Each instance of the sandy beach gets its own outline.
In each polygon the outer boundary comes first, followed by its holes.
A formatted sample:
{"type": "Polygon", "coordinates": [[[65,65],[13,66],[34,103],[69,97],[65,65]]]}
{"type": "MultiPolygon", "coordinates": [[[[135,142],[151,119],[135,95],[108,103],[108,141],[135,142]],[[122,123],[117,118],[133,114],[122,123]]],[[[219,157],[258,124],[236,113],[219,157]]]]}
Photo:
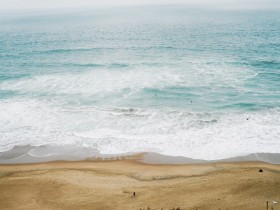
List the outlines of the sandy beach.
{"type": "Polygon", "coordinates": [[[266,202],[269,201],[269,209],[280,209],[279,203],[272,206],[272,201],[280,201],[280,166],[267,163],[257,162],[191,164],[174,165],[168,164],[163,165],[142,163],[140,155],[122,160],[64,162],[60,161],[45,163],[9,165],[0,165],[0,209],[92,209],[96,210],[115,209],[157,209],[170,209],[174,208],[187,209],[198,209],[209,210],[213,209],[258,210],[266,209],[266,202]],[[261,167],[263,172],[258,172],[261,167]]]}

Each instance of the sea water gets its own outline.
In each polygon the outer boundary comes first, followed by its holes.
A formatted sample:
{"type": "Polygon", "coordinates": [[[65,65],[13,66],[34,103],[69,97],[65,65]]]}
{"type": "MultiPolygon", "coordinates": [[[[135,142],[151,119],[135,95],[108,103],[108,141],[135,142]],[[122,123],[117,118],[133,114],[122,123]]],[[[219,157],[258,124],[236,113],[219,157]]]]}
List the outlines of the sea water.
{"type": "Polygon", "coordinates": [[[116,154],[130,152],[156,152],[167,155],[206,159],[219,159],[259,152],[280,153],[280,11],[242,11],[197,9],[180,6],[159,6],[152,7],[73,11],[57,11],[7,12],[0,14],[0,151],[6,151],[17,145],[43,145],[88,147],[97,149],[104,154],[116,154]]]}

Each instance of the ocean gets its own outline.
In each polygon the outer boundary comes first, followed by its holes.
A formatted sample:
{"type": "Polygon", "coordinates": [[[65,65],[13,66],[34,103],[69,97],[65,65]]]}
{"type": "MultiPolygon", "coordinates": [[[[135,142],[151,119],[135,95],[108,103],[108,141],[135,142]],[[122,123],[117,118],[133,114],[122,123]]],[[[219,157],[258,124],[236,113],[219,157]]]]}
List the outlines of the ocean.
{"type": "Polygon", "coordinates": [[[189,8],[185,6],[150,6],[148,7],[74,11],[36,11],[6,12],[0,14],[0,152],[9,150],[15,146],[25,145],[38,146],[43,145],[83,147],[97,149],[102,154],[119,154],[131,152],[154,152],[167,155],[209,160],[220,159],[255,153],[280,153],[280,11],[219,10],[196,8],[189,8]]]}

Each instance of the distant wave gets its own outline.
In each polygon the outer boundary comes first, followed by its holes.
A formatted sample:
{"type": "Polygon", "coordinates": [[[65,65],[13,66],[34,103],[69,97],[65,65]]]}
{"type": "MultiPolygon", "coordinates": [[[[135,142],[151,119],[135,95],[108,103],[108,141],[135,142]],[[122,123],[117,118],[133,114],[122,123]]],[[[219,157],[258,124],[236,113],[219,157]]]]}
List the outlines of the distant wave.
{"type": "Polygon", "coordinates": [[[58,49],[54,49],[38,51],[33,51],[33,53],[46,54],[54,54],[62,53],[66,53],[85,52],[91,51],[108,50],[115,50],[115,48],[106,48],[102,47],[98,48],[96,47],[94,48],[75,48],[61,49],[63,48],[58,49]]]}
{"type": "Polygon", "coordinates": [[[275,72],[262,72],[258,73],[257,77],[258,76],[259,77],[263,77],[263,76],[267,77],[271,80],[275,80],[280,82],[280,71],[279,69],[279,73],[275,72]]]}
{"type": "Polygon", "coordinates": [[[102,68],[125,68],[129,66],[129,64],[121,63],[116,63],[104,64],[88,63],[83,64],[81,63],[61,63],[63,64],[59,64],[63,66],[76,67],[85,67],[102,68]]]}
{"type": "Polygon", "coordinates": [[[261,61],[256,61],[250,62],[250,65],[256,67],[267,68],[278,69],[280,72],[279,68],[280,70],[280,61],[272,60],[259,60],[261,61]]]}
{"type": "MultiPolygon", "coordinates": [[[[164,46],[150,46],[146,47],[136,46],[134,47],[103,47],[83,48],[63,48],[43,50],[39,50],[28,52],[27,54],[29,54],[33,55],[34,54],[43,55],[62,54],[78,53],[89,52],[94,52],[107,51],[126,50],[134,50],[141,51],[157,49],[176,50],[180,50],[189,49],[187,48],[182,47],[164,46]]],[[[22,56],[26,55],[26,53],[27,52],[23,53],[18,52],[15,54],[9,54],[1,53],[1,56],[9,58],[13,58],[22,56]]]]}
{"type": "Polygon", "coordinates": [[[146,47],[136,46],[134,47],[103,47],[85,48],[70,48],[64,49],[62,48],[58,49],[54,49],[38,51],[33,51],[33,53],[37,53],[42,54],[40,53],[49,54],[63,53],[86,52],[92,51],[111,50],[119,50],[123,49],[127,50],[131,49],[132,50],[140,50],[159,49],[184,49],[184,48],[169,46],[150,46],[146,47]]]}
{"type": "Polygon", "coordinates": [[[0,74],[0,82],[3,81],[9,80],[12,79],[18,79],[26,77],[28,77],[31,75],[29,74],[22,74],[19,73],[15,74],[0,74]]]}

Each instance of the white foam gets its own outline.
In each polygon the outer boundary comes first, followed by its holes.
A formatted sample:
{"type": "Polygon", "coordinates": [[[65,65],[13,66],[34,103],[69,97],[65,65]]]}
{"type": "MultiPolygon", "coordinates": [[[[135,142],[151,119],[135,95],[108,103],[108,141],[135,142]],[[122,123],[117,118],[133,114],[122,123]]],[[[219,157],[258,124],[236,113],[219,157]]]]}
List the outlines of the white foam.
{"type": "Polygon", "coordinates": [[[0,151],[5,151],[16,145],[24,145],[28,144],[36,146],[48,144],[53,145],[74,145],[98,148],[101,153],[109,153],[113,154],[131,152],[157,152],[167,155],[178,155],[200,159],[219,159],[253,153],[263,152],[280,153],[280,114],[279,109],[266,110],[247,113],[242,112],[216,113],[196,113],[189,110],[169,109],[160,108],[156,109],[125,109],[115,101],[123,101],[128,100],[130,94],[134,94],[146,88],[183,87],[208,87],[213,91],[229,87],[233,88],[239,92],[245,91],[243,84],[247,78],[256,75],[249,69],[239,68],[220,63],[210,65],[206,62],[216,61],[220,58],[215,58],[206,60],[202,59],[186,58],[186,65],[174,68],[157,68],[105,69],[96,69],[76,74],[59,74],[39,75],[28,78],[7,81],[0,84],[0,90],[14,91],[21,94],[18,98],[4,100],[0,100],[0,151]],[[104,104],[93,107],[83,103],[83,99],[88,99],[104,101],[104,104]],[[129,89],[128,93],[114,98],[121,91],[129,89]],[[107,101],[110,96],[113,100],[107,101]],[[115,107],[110,109],[104,107],[115,107]]]}
{"type": "MultiPolygon", "coordinates": [[[[128,94],[132,94],[146,88],[155,88],[160,89],[166,87],[208,87],[213,91],[221,90],[224,87],[230,87],[242,92],[244,89],[243,84],[246,79],[254,76],[254,72],[247,68],[231,66],[226,63],[222,62],[223,58],[214,58],[186,58],[185,63],[175,65],[172,67],[156,67],[138,66],[127,69],[103,69],[101,68],[78,73],[59,74],[39,75],[24,79],[6,81],[0,84],[0,90],[14,91],[34,97],[50,96],[57,99],[60,97],[69,97],[72,101],[75,96],[79,100],[82,97],[105,98],[126,89],[130,90],[128,94]],[[215,63],[216,59],[220,62],[215,63]],[[212,62],[211,66],[208,62],[212,62]]],[[[123,95],[122,100],[127,96],[123,95]]]]}
{"type": "Polygon", "coordinates": [[[29,100],[9,100],[0,103],[0,150],[4,151],[15,145],[26,145],[28,144],[36,146],[48,144],[53,145],[73,145],[82,146],[86,145],[93,148],[98,148],[102,154],[114,154],[130,152],[156,152],[167,155],[191,157],[197,159],[205,159],[209,160],[226,158],[253,153],[265,152],[272,153],[280,153],[280,145],[279,141],[280,131],[280,109],[274,109],[248,113],[190,113],[182,111],[165,109],[159,110],[148,109],[144,110],[138,109],[132,111],[111,109],[109,110],[102,110],[92,107],[83,108],[79,107],[66,107],[62,108],[53,101],[29,100]]]}

